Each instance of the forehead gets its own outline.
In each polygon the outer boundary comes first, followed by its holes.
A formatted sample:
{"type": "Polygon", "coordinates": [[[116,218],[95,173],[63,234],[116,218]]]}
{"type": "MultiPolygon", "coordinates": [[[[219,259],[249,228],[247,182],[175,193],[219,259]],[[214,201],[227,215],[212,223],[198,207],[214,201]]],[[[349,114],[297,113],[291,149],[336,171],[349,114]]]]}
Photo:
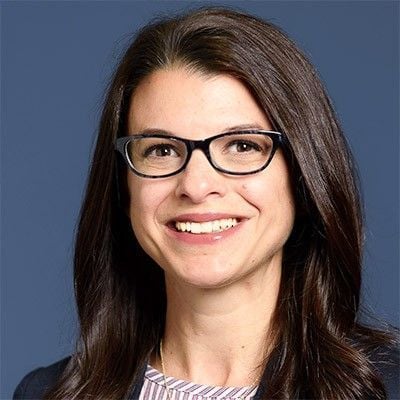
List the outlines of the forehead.
{"type": "Polygon", "coordinates": [[[265,129],[271,129],[265,114],[247,88],[240,81],[227,74],[207,75],[189,71],[183,68],[174,69],[160,70],[152,73],[139,84],[132,97],[129,111],[128,122],[129,133],[133,133],[150,128],[170,130],[175,133],[184,135],[188,132],[195,131],[201,134],[207,134],[225,130],[230,126],[245,125],[257,125],[265,129]]]}

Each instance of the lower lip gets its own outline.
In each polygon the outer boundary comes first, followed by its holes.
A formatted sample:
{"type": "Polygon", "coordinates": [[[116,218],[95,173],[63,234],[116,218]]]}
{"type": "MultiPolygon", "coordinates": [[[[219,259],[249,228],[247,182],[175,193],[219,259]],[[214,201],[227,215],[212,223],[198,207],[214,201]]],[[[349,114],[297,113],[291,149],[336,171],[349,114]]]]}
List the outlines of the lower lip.
{"type": "Polygon", "coordinates": [[[220,232],[216,232],[199,234],[193,234],[191,233],[178,231],[167,225],[167,230],[169,235],[178,240],[185,243],[189,244],[206,245],[217,244],[222,240],[227,238],[233,235],[240,230],[244,221],[241,221],[236,225],[226,230],[220,232]]]}

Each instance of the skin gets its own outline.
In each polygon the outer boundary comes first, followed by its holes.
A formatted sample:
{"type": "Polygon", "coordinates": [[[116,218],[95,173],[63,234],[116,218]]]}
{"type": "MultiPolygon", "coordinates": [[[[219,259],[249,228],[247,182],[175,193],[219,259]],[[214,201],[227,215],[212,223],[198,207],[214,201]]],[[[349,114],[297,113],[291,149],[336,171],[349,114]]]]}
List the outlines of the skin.
{"type": "MultiPolygon", "coordinates": [[[[203,153],[197,150],[193,154],[187,168],[178,175],[161,179],[146,179],[129,172],[127,176],[130,200],[128,213],[137,239],[146,252],[164,269],[168,300],[166,326],[163,342],[166,374],[178,378],[211,385],[245,386],[251,384],[262,371],[256,367],[262,362],[268,343],[268,325],[277,300],[281,274],[283,247],[293,227],[295,210],[289,172],[281,150],[277,151],[269,166],[259,173],[247,176],[230,176],[214,170],[203,153]],[[233,235],[209,245],[194,245],[175,240],[168,234],[166,223],[184,213],[199,213],[219,212],[242,216],[244,220],[233,235]]],[[[265,114],[243,84],[229,75],[203,75],[178,67],[154,72],[140,83],[131,100],[128,122],[129,134],[137,134],[146,129],[164,129],[180,137],[191,139],[203,139],[242,124],[271,131],[271,125],[265,114]]],[[[150,363],[156,368],[161,369],[160,361],[154,355],[150,363]]]]}

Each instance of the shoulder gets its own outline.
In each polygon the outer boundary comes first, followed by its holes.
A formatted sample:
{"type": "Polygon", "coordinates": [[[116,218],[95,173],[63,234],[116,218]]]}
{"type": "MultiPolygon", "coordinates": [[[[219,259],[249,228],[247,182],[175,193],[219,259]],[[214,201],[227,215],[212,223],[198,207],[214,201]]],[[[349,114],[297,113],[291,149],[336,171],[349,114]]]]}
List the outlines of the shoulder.
{"type": "Polygon", "coordinates": [[[400,399],[400,350],[398,346],[381,346],[374,349],[374,350],[370,355],[370,360],[378,374],[382,379],[386,389],[388,399],[400,399]]]}
{"type": "Polygon", "coordinates": [[[24,399],[33,399],[37,400],[42,399],[45,392],[53,386],[67,365],[70,357],[68,357],[46,367],[41,367],[34,370],[27,374],[21,381],[16,388],[13,396],[13,400],[24,399]]]}

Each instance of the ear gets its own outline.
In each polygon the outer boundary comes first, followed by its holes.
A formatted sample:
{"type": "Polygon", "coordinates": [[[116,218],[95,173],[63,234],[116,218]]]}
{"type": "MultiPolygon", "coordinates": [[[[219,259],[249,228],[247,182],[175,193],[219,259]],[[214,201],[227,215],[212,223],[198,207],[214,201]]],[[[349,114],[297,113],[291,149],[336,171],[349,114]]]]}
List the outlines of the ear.
{"type": "Polygon", "coordinates": [[[130,199],[127,181],[127,170],[118,159],[116,159],[115,174],[116,191],[117,197],[118,205],[123,211],[126,216],[130,219],[129,205],[130,207],[130,199]]]}
{"type": "Polygon", "coordinates": [[[294,184],[294,188],[296,208],[296,215],[299,219],[307,215],[309,211],[308,210],[308,206],[305,199],[306,199],[306,195],[307,191],[305,186],[304,179],[302,175],[300,175],[294,184]]]}

